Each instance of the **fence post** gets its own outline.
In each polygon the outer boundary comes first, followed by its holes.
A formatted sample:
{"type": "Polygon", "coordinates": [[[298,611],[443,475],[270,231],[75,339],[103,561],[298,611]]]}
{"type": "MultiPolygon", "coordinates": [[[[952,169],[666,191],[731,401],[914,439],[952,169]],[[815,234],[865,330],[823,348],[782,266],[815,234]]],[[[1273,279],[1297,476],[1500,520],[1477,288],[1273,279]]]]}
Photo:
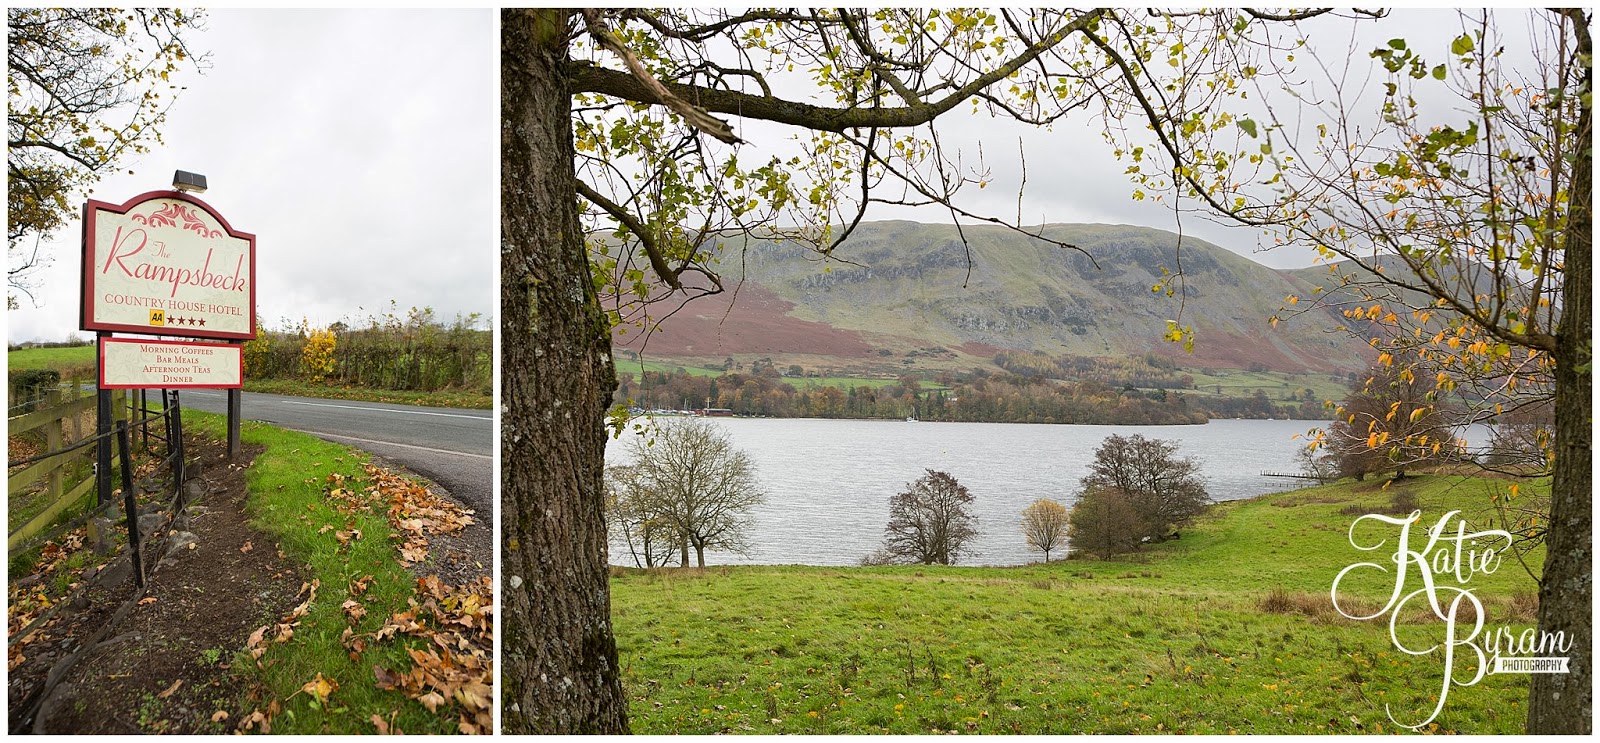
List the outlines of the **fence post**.
{"type": "MultiPolygon", "coordinates": [[[[112,488],[111,473],[112,446],[111,441],[112,426],[111,421],[113,414],[111,391],[100,386],[97,372],[96,397],[96,458],[97,506],[103,507],[110,501],[112,488]]],[[[99,338],[96,347],[96,369],[102,368],[103,339],[109,335],[102,331],[97,334],[99,338]]]]}
{"type": "MultiPolygon", "coordinates": [[[[62,419],[57,417],[45,425],[46,451],[55,451],[64,447],[65,427],[62,419]]],[[[63,497],[63,480],[64,476],[63,467],[56,467],[49,476],[48,487],[49,499],[52,504],[63,497]]],[[[48,392],[46,396],[46,403],[47,409],[53,409],[59,406],[62,401],[61,389],[57,388],[48,392]]]]}
{"type": "Polygon", "coordinates": [[[161,390],[163,432],[165,440],[168,446],[166,456],[170,459],[175,451],[176,445],[173,438],[173,429],[171,411],[171,391],[166,389],[161,390]]]}
{"type": "Polygon", "coordinates": [[[116,428],[121,463],[123,504],[125,509],[132,568],[137,587],[144,588],[144,580],[138,520],[138,508],[134,486],[129,427],[127,421],[120,421],[116,428]]]}

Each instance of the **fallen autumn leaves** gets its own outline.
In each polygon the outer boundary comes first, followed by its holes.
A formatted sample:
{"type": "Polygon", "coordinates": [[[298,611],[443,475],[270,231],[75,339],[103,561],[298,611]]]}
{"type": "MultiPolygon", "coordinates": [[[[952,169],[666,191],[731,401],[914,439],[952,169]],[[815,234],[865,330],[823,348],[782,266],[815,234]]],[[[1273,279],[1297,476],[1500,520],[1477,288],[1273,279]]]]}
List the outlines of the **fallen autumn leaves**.
{"type": "Polygon", "coordinates": [[[415,665],[409,670],[398,674],[374,665],[373,670],[378,688],[398,690],[435,712],[453,701],[461,710],[457,725],[464,734],[486,734],[492,732],[493,616],[492,580],[482,577],[477,584],[458,587],[445,585],[432,575],[418,580],[418,594],[409,600],[411,609],[393,615],[387,624],[375,634],[374,641],[380,641],[401,634],[424,638],[436,647],[407,650],[415,665]]]}
{"type": "MultiPolygon", "coordinates": [[[[459,731],[469,734],[492,734],[493,620],[493,581],[486,577],[462,586],[450,586],[431,574],[417,579],[405,610],[393,611],[375,632],[356,632],[356,627],[369,613],[367,594],[373,575],[350,581],[341,608],[348,625],[339,640],[353,662],[379,644],[405,643],[412,666],[392,670],[373,664],[373,681],[377,689],[397,691],[438,715],[454,715],[459,731]]],[[[351,479],[334,472],[324,480],[325,502],[344,516],[384,509],[402,565],[409,568],[429,560],[429,536],[457,533],[473,522],[472,513],[409,479],[370,464],[365,466],[367,488],[357,490],[351,479]]],[[[248,648],[258,665],[272,643],[288,642],[321,586],[314,580],[301,588],[307,599],[276,624],[263,626],[250,636],[248,648]]],[[[271,700],[264,709],[257,709],[239,721],[238,730],[271,732],[272,719],[282,708],[278,700],[271,700]]],[[[337,696],[340,683],[320,673],[296,691],[312,696],[319,705],[330,705],[329,698],[337,696]]],[[[352,520],[341,529],[332,524],[324,524],[317,534],[331,534],[341,550],[364,537],[352,520]]],[[[400,734],[392,713],[388,719],[375,714],[369,718],[379,734],[400,734]]]]}

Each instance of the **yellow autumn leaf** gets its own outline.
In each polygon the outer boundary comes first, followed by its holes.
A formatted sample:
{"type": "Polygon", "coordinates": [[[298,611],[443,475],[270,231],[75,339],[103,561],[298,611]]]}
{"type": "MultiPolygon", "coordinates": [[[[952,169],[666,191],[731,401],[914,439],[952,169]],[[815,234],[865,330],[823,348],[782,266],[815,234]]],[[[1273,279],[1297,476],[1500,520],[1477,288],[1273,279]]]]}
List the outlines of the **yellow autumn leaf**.
{"type": "Polygon", "coordinates": [[[319,672],[314,679],[303,685],[300,691],[309,694],[321,702],[326,702],[329,696],[339,688],[336,680],[325,677],[319,672]]]}

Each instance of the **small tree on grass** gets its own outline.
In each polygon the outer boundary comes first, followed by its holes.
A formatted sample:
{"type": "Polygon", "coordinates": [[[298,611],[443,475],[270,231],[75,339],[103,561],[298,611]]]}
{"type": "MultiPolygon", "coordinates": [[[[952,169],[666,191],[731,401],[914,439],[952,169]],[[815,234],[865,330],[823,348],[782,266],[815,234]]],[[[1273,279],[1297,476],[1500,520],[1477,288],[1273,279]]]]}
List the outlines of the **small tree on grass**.
{"type": "Polygon", "coordinates": [[[664,566],[683,541],[673,525],[662,498],[640,478],[638,468],[631,465],[614,465],[606,467],[606,512],[614,535],[622,538],[636,566],[648,568],[664,566]]]}
{"type": "Polygon", "coordinates": [[[707,548],[741,551],[747,548],[747,534],[751,524],[749,512],[766,498],[749,455],[733,447],[727,435],[715,424],[701,419],[679,419],[656,424],[653,439],[635,438],[630,445],[635,464],[633,486],[649,493],[648,515],[640,517],[655,524],[657,529],[666,524],[674,534],[683,566],[689,565],[689,551],[692,546],[699,566],[704,567],[707,548]]]}
{"type": "Polygon", "coordinates": [[[1138,512],[1143,527],[1136,539],[1160,540],[1199,514],[1211,500],[1198,473],[1199,464],[1194,458],[1176,458],[1177,443],[1135,435],[1126,437],[1115,435],[1106,438],[1098,449],[1089,474],[1081,480],[1085,497],[1095,490],[1114,489],[1123,494],[1138,512]]]}
{"type": "Polygon", "coordinates": [[[969,511],[975,497],[948,473],[928,469],[925,476],[908,484],[906,490],[892,497],[890,505],[890,517],[885,533],[885,541],[878,559],[884,562],[950,565],[967,551],[969,542],[977,536],[976,517],[969,511]]]}
{"type": "Polygon", "coordinates": [[[1068,528],[1068,510],[1055,500],[1039,499],[1024,510],[1022,529],[1030,547],[1044,552],[1045,562],[1049,562],[1051,551],[1057,547],[1065,544],[1068,528]]]}
{"type": "Polygon", "coordinates": [[[1439,399],[1436,377],[1425,363],[1407,367],[1379,362],[1369,368],[1364,376],[1350,385],[1346,399],[1336,412],[1336,419],[1328,428],[1325,436],[1317,439],[1329,449],[1342,475],[1363,479],[1366,475],[1393,470],[1397,479],[1402,479],[1408,467],[1422,466],[1444,460],[1455,452],[1448,409],[1439,399]]]}
{"type": "Polygon", "coordinates": [[[1137,549],[1150,527],[1133,498],[1117,488],[1096,486],[1086,489],[1069,514],[1068,536],[1073,549],[1104,558],[1137,549]]]}
{"type": "Polygon", "coordinates": [[[1326,450],[1318,451],[1308,447],[1300,447],[1296,453],[1296,460],[1303,475],[1316,479],[1320,483],[1330,483],[1340,478],[1340,472],[1338,458],[1326,450]]]}

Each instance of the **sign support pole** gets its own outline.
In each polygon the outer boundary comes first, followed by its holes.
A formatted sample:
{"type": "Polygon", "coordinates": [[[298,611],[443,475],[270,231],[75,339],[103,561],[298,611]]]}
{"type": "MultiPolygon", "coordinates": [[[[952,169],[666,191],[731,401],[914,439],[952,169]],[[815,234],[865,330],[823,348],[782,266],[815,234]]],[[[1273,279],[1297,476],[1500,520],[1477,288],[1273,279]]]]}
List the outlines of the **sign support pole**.
{"type": "MultiPolygon", "coordinates": [[[[112,448],[111,442],[112,396],[111,390],[105,388],[96,382],[96,434],[98,438],[96,450],[97,506],[103,506],[111,500],[112,483],[111,472],[112,448]]],[[[96,355],[97,369],[104,363],[101,357],[103,345],[98,340],[110,334],[102,331],[97,333],[96,355]]]]}
{"type": "Polygon", "coordinates": [[[236,461],[241,453],[241,445],[240,428],[242,416],[242,390],[238,388],[228,388],[227,393],[228,428],[227,435],[228,456],[230,461],[236,461]]]}

